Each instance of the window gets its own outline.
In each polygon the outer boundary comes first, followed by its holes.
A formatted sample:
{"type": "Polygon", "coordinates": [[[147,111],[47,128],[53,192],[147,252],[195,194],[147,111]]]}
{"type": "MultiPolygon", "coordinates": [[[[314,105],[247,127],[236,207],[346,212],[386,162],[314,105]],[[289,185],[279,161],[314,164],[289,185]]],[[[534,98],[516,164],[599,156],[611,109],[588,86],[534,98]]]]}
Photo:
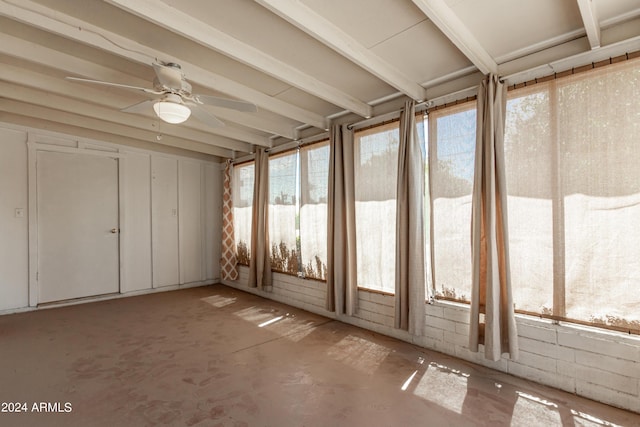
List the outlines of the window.
{"type": "Polygon", "coordinates": [[[253,191],[254,185],[254,161],[233,166],[232,192],[234,227],[234,235],[237,251],[237,263],[245,265],[249,265],[250,253],[253,191]]]}
{"type": "Polygon", "coordinates": [[[394,122],[355,132],[354,139],[354,167],[357,265],[357,282],[359,287],[393,293],[395,292],[396,201],[396,191],[399,136],[398,120],[394,122]]]}
{"type": "Polygon", "coordinates": [[[269,226],[272,269],[279,272],[321,280],[326,280],[327,238],[327,199],[329,159],[329,146],[328,141],[302,146],[299,150],[289,151],[271,156],[269,160],[269,226]]]}
{"type": "Polygon", "coordinates": [[[640,134],[640,60],[632,60],[522,89],[510,91],[505,141],[512,278],[516,308],[523,311],[625,330],[640,331],[640,247],[640,153],[637,145],[640,134]]]}
{"type": "Polygon", "coordinates": [[[299,270],[297,241],[296,236],[297,224],[297,190],[298,186],[297,177],[297,151],[289,152],[269,157],[269,238],[271,246],[271,264],[272,270],[296,275],[299,270]]]}
{"type": "Polygon", "coordinates": [[[329,143],[326,141],[300,148],[301,193],[299,223],[300,247],[302,264],[301,269],[306,278],[326,280],[327,240],[327,210],[329,161],[329,143]]]}
{"type": "Polygon", "coordinates": [[[441,298],[468,302],[471,295],[471,246],[470,239],[471,205],[473,185],[476,131],[476,102],[468,102],[429,113],[428,122],[430,151],[429,166],[431,170],[431,189],[433,224],[432,246],[433,250],[433,268],[435,280],[433,286],[436,298],[441,298]]]}

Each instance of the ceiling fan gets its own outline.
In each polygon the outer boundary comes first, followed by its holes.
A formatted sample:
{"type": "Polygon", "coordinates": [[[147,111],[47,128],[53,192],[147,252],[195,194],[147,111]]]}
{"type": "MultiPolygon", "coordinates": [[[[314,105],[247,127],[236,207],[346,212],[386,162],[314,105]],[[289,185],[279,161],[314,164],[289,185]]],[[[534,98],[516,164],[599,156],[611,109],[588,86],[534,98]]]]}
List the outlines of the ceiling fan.
{"type": "Polygon", "coordinates": [[[153,89],[75,77],[65,77],[71,81],[102,85],[143,92],[153,98],[124,108],[120,111],[132,113],[142,113],[148,111],[152,107],[158,117],[166,122],[174,124],[183,123],[192,115],[200,121],[212,127],[221,127],[225,124],[201,106],[209,105],[232,109],[243,112],[257,112],[257,107],[253,103],[199,94],[191,94],[192,86],[185,78],[180,65],[176,63],[152,63],[156,76],[153,82],[153,89]]]}

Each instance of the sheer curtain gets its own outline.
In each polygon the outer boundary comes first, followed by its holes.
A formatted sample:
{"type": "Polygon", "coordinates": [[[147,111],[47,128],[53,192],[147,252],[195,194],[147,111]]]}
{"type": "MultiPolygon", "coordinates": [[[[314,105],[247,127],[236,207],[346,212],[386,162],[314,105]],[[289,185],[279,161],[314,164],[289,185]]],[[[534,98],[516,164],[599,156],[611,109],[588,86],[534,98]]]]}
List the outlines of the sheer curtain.
{"type": "Polygon", "coordinates": [[[640,152],[638,146],[640,131],[640,78],[640,59],[634,59],[510,91],[507,112],[505,143],[508,193],[510,251],[515,304],[517,310],[610,327],[615,329],[640,331],[640,254],[640,152]]]}
{"type": "Polygon", "coordinates": [[[356,253],[354,179],[353,168],[353,132],[345,125],[333,125],[330,132],[327,238],[327,293],[326,308],[330,311],[335,311],[340,314],[344,313],[350,316],[357,311],[356,253]]]}
{"type": "Polygon", "coordinates": [[[265,149],[257,147],[255,157],[255,180],[253,196],[253,206],[251,228],[251,249],[249,269],[249,287],[256,287],[270,292],[272,287],[271,266],[269,248],[268,196],[269,188],[269,157],[265,149]]]}
{"type": "Polygon", "coordinates": [[[221,269],[221,280],[236,280],[238,276],[234,230],[232,193],[231,184],[231,179],[233,167],[230,159],[226,161],[224,172],[223,187],[223,205],[222,210],[223,222],[222,226],[221,269]]]}
{"type": "Polygon", "coordinates": [[[396,238],[395,327],[407,330],[414,335],[421,335],[424,323],[425,303],[425,259],[424,236],[424,163],[423,154],[417,132],[415,114],[415,103],[411,101],[406,103],[400,119],[400,128],[396,212],[396,238]]]}
{"type": "Polygon", "coordinates": [[[271,245],[269,249],[271,256],[271,264],[272,270],[294,275],[298,273],[298,251],[296,239],[297,173],[297,151],[291,151],[280,154],[269,156],[269,238],[271,245]]]}
{"type": "Polygon", "coordinates": [[[300,244],[302,267],[305,277],[324,280],[327,272],[327,211],[328,189],[329,157],[329,142],[321,142],[300,148],[300,173],[301,187],[300,214],[300,244]]]}
{"type": "Polygon", "coordinates": [[[431,276],[434,293],[437,298],[469,302],[471,294],[471,249],[469,243],[469,237],[471,233],[471,204],[473,184],[476,137],[476,102],[465,103],[429,112],[428,119],[428,131],[430,210],[431,276]]]}
{"type": "Polygon", "coordinates": [[[518,351],[516,327],[510,279],[508,243],[508,233],[504,155],[504,130],[506,103],[506,89],[497,76],[489,75],[480,86],[477,99],[478,111],[476,152],[472,210],[472,286],[469,349],[477,353],[480,344],[484,344],[485,358],[495,361],[499,360],[502,353],[508,352],[513,359],[517,358],[518,351]]]}
{"type": "Polygon", "coordinates": [[[354,144],[355,156],[355,215],[357,227],[357,282],[359,287],[387,292],[395,294],[396,236],[396,199],[398,168],[399,126],[397,120],[383,125],[356,131],[354,144]]]}
{"type": "Polygon", "coordinates": [[[640,57],[617,64],[556,80],[557,99],[559,192],[563,202],[563,224],[556,220],[557,227],[563,235],[565,256],[564,301],[565,307],[559,312],[567,318],[640,331],[640,207],[640,57]]]}
{"type": "Polygon", "coordinates": [[[250,257],[253,203],[254,175],[255,169],[253,161],[249,163],[234,165],[231,183],[232,187],[233,217],[233,225],[236,250],[236,261],[240,264],[249,266],[250,257]]]}

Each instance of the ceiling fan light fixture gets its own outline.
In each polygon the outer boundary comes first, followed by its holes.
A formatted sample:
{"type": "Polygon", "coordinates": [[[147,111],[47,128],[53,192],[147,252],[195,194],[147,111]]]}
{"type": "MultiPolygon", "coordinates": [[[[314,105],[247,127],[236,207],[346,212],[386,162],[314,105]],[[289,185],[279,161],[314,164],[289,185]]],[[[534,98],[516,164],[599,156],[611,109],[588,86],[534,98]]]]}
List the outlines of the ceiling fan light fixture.
{"type": "Polygon", "coordinates": [[[159,118],[168,123],[177,124],[185,122],[191,116],[191,111],[186,105],[170,101],[162,100],[157,102],[153,105],[153,109],[159,118]]]}

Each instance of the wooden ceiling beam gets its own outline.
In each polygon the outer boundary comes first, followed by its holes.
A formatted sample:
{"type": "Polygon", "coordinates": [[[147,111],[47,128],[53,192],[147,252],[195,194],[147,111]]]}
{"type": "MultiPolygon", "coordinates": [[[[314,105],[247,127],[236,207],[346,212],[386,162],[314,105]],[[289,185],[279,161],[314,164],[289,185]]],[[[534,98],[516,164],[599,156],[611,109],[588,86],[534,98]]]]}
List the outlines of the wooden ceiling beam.
{"type": "Polygon", "coordinates": [[[590,46],[592,50],[601,47],[601,34],[597,14],[593,0],[577,0],[578,5],[590,46]]]}
{"type": "Polygon", "coordinates": [[[301,2],[292,0],[255,0],[258,3],[345,57],[414,100],[421,101],[426,100],[426,90],[395,67],[382,59],[334,24],[301,2]]]}
{"type": "Polygon", "coordinates": [[[169,5],[158,0],[106,0],[111,4],[177,34],[232,58],[319,98],[365,117],[372,116],[372,107],[366,103],[278,59],[223,32],[169,5]]]}
{"type": "Polygon", "coordinates": [[[202,143],[169,135],[164,135],[158,140],[158,133],[130,127],[105,121],[100,119],[84,117],[73,113],[55,110],[44,106],[34,105],[11,99],[0,99],[0,120],[3,116],[2,112],[8,116],[15,115],[31,118],[48,122],[52,122],[75,127],[119,136],[149,143],[159,144],[201,153],[217,156],[223,158],[233,158],[233,151],[202,143]]]}
{"type": "MultiPolygon", "coordinates": [[[[93,123],[97,120],[116,126],[124,126],[128,128],[141,130],[158,135],[167,135],[184,140],[188,140],[218,148],[216,155],[223,157],[233,157],[233,151],[245,153],[252,151],[252,145],[224,137],[216,136],[182,126],[176,126],[164,123],[152,118],[122,112],[71,98],[48,91],[18,85],[6,80],[4,76],[0,75],[0,92],[5,100],[19,101],[27,104],[73,114],[79,117],[87,117],[93,123]]],[[[79,121],[73,123],[79,125],[79,121]]],[[[4,74],[4,70],[0,73],[4,74]]]]}
{"type": "Polygon", "coordinates": [[[440,30],[483,74],[498,73],[498,65],[464,24],[447,4],[444,0],[411,0],[440,30]]]}
{"type": "MultiPolygon", "coordinates": [[[[6,2],[0,2],[0,15],[4,16],[93,47],[111,54],[117,55],[133,61],[150,66],[155,57],[180,63],[188,76],[189,81],[234,97],[255,103],[259,107],[277,114],[320,129],[326,129],[328,121],[323,116],[278,99],[193,64],[188,61],[159,50],[151,48],[109,31],[29,0],[21,0],[19,7],[6,2]]],[[[86,75],[93,78],[107,79],[98,75],[86,75]]],[[[72,55],[68,55],[70,59],[74,59],[72,55]]]]}

